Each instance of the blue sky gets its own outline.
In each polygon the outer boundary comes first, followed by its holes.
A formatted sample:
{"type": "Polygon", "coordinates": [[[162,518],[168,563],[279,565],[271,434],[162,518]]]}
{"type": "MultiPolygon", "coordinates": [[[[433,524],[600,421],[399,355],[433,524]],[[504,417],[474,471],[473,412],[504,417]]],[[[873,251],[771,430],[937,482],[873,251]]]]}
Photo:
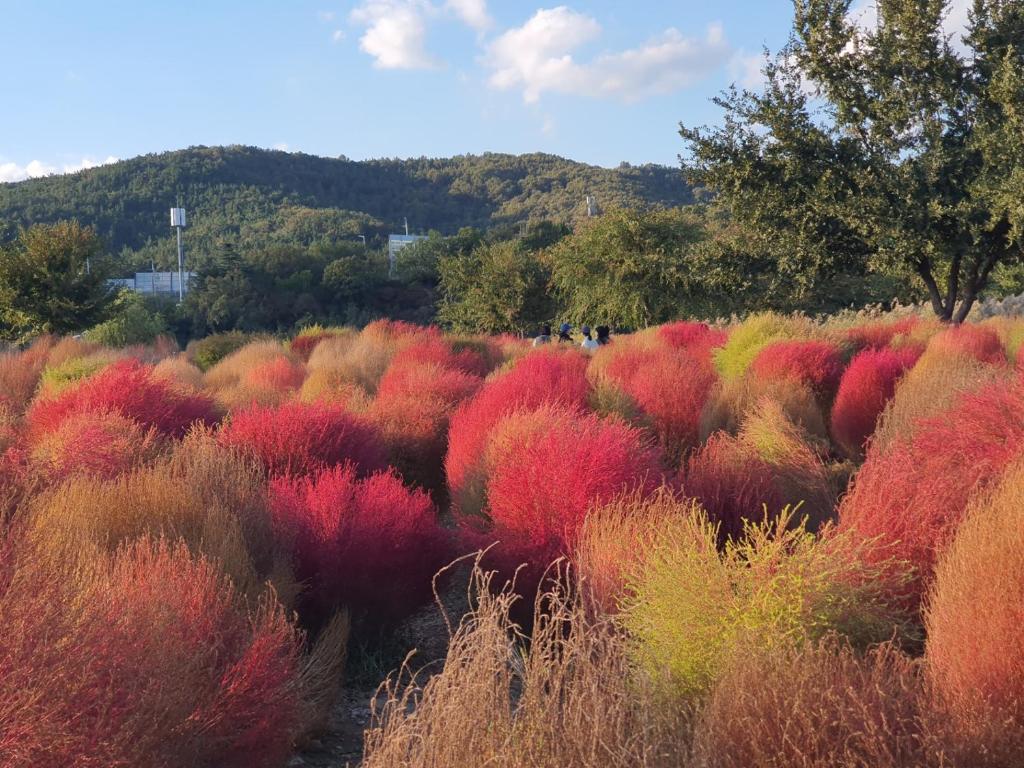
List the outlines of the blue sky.
{"type": "Polygon", "coordinates": [[[488,151],[515,152],[544,151],[611,167],[621,161],[674,164],[682,147],[676,124],[707,124],[721,118],[709,98],[733,81],[750,82],[763,45],[777,50],[786,40],[792,12],[790,0],[721,0],[717,3],[591,0],[556,3],[485,0],[351,0],[347,2],[187,0],[160,3],[119,0],[84,3],[50,0],[0,0],[0,90],[5,110],[0,126],[0,181],[198,144],[246,144],[350,158],[440,156],[488,151]]]}

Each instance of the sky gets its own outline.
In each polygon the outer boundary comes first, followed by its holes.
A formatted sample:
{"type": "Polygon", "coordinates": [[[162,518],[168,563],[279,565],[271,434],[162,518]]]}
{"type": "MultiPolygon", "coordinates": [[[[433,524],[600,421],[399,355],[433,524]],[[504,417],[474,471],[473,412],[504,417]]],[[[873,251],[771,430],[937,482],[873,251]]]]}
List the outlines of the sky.
{"type": "Polygon", "coordinates": [[[541,151],[609,167],[621,162],[675,164],[683,147],[677,124],[710,125],[722,119],[711,98],[731,84],[757,85],[763,48],[777,51],[786,41],[792,22],[792,0],[720,0],[713,2],[638,0],[568,0],[564,6],[539,0],[251,0],[105,1],[85,4],[66,0],[0,0],[0,182],[65,172],[142,154],[200,145],[241,144],[352,159],[541,151]]]}

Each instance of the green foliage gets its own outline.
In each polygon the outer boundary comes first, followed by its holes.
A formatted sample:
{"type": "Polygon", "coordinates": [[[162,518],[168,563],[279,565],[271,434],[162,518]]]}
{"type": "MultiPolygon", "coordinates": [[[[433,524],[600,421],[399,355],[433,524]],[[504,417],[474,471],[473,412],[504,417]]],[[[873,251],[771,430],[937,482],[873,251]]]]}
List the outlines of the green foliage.
{"type": "Polygon", "coordinates": [[[713,311],[715,304],[702,282],[693,247],[705,237],[700,219],[692,212],[682,209],[647,212],[616,210],[588,221],[548,252],[552,273],[552,286],[561,303],[564,317],[576,323],[604,323],[622,327],[639,328],[684,316],[703,315],[713,311]]]}
{"type": "Polygon", "coordinates": [[[249,335],[238,331],[231,331],[214,334],[192,342],[187,350],[194,364],[201,370],[205,372],[225,357],[245,345],[253,338],[249,335]]]}
{"type": "Polygon", "coordinates": [[[836,631],[859,647],[881,642],[908,630],[907,616],[884,601],[878,567],[863,564],[854,545],[844,537],[817,538],[785,514],[774,522],[748,526],[741,540],[728,540],[722,552],[716,548],[716,530],[696,503],[690,513],[666,522],[632,578],[623,620],[636,641],[637,659],[658,678],[668,670],[670,693],[686,697],[705,694],[729,662],[753,648],[798,645],[814,641],[836,631]]]}
{"type": "Polygon", "coordinates": [[[149,308],[144,297],[131,291],[122,291],[114,302],[111,309],[113,316],[85,332],[86,340],[109,347],[121,347],[138,344],[147,344],[168,331],[167,323],[161,314],[149,308]]]}
{"type": "Polygon", "coordinates": [[[65,221],[50,225],[37,224],[20,231],[17,240],[0,250],[0,336],[14,340],[43,333],[66,334],[77,332],[103,319],[114,297],[105,282],[108,267],[99,238],[91,228],[82,226],[76,221],[65,221]]]}
{"type": "Polygon", "coordinates": [[[717,370],[723,378],[732,379],[741,377],[762,348],[775,341],[797,338],[801,338],[807,335],[807,323],[773,313],[767,312],[751,315],[731,331],[726,344],[713,352],[713,359],[717,370]]]}
{"type": "Polygon", "coordinates": [[[691,154],[690,180],[711,187],[752,240],[735,255],[741,260],[752,255],[759,273],[779,276],[773,285],[794,287],[797,298],[833,275],[863,275],[874,272],[902,280],[917,276],[938,318],[962,322],[998,264],[1020,263],[1024,239],[1021,199],[1024,188],[1024,44],[1024,16],[1019,3],[990,0],[977,1],[961,54],[941,29],[948,3],[942,0],[925,3],[885,0],[877,2],[878,25],[865,30],[849,17],[850,0],[797,0],[792,43],[765,66],[767,85],[762,93],[731,90],[715,101],[727,113],[720,129],[681,129],[691,154]]]}
{"type": "Polygon", "coordinates": [[[49,366],[44,369],[40,381],[40,390],[50,397],[54,396],[72,384],[90,376],[104,368],[116,359],[114,355],[104,350],[78,357],[73,357],[56,366],[49,366]]]}
{"type": "Polygon", "coordinates": [[[456,331],[478,333],[527,333],[554,315],[554,303],[546,292],[550,274],[540,256],[526,249],[519,240],[482,244],[467,255],[454,254],[443,257],[438,266],[442,298],[438,311],[438,321],[456,331]]]}

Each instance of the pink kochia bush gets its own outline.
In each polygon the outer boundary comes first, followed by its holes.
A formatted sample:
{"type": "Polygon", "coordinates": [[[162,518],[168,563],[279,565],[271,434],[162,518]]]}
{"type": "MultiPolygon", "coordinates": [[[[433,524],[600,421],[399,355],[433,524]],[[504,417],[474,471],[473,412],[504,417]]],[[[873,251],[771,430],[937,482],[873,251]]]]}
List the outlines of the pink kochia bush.
{"type": "Polygon", "coordinates": [[[919,324],[919,320],[912,316],[893,322],[876,322],[854,327],[846,330],[845,337],[848,342],[861,349],[871,348],[878,349],[889,346],[896,336],[910,334],[919,324]]]}
{"type": "Polygon", "coordinates": [[[644,348],[631,348],[615,354],[604,368],[605,375],[629,396],[643,415],[667,455],[675,462],[700,443],[701,414],[717,377],[711,362],[708,348],[693,354],[684,351],[644,348]]]}
{"type": "Polygon", "coordinates": [[[849,457],[862,458],[864,444],[874,431],[879,417],[894,393],[897,384],[907,370],[911,368],[921,354],[918,347],[905,347],[900,349],[866,349],[854,356],[842,377],[832,410],[831,419],[831,429],[834,440],[849,457]]]}
{"type": "Polygon", "coordinates": [[[1004,346],[995,328],[976,325],[961,325],[948,328],[935,335],[930,341],[928,347],[928,353],[959,354],[974,358],[982,362],[998,364],[1008,362],[1004,346]]]}
{"type": "Polygon", "coordinates": [[[386,458],[377,431],[364,419],[339,406],[323,403],[289,402],[277,407],[255,406],[232,414],[221,430],[219,437],[222,444],[238,449],[255,457],[271,475],[299,476],[310,475],[322,469],[351,462],[362,475],[386,468],[386,458]]]}
{"type": "Polygon", "coordinates": [[[454,507],[458,511],[463,493],[477,482],[481,466],[481,458],[491,430],[503,417],[521,410],[533,410],[547,403],[577,409],[586,409],[589,387],[586,375],[587,359],[580,353],[554,349],[533,352],[523,357],[509,370],[488,381],[473,398],[464,403],[451,418],[445,469],[454,507]]]}
{"type": "Polygon", "coordinates": [[[26,418],[30,434],[34,438],[53,431],[67,418],[82,413],[116,413],[133,420],[144,428],[152,427],[161,434],[176,438],[182,437],[194,423],[212,425],[219,421],[220,415],[212,400],[204,395],[184,392],[164,379],[153,375],[152,368],[131,358],[114,363],[100,372],[62,391],[54,397],[35,401],[29,409],[26,418]]]}
{"type": "Polygon", "coordinates": [[[1024,450],[1024,381],[1018,379],[991,385],[958,398],[948,411],[920,421],[909,440],[899,441],[884,451],[869,447],[867,458],[839,509],[839,528],[852,530],[869,542],[868,555],[880,561],[905,561],[914,568],[911,581],[899,584],[897,595],[916,608],[932,581],[934,564],[962,520],[970,502],[998,481],[1003,470],[1024,450]]]}
{"type": "Polygon", "coordinates": [[[466,541],[476,546],[500,542],[490,553],[490,563],[508,578],[521,563],[528,566],[518,578],[521,594],[531,594],[545,569],[559,557],[571,555],[582,525],[589,511],[621,494],[635,491],[642,497],[655,491],[663,481],[662,456],[639,431],[616,419],[607,419],[562,408],[548,407],[511,416],[496,427],[492,444],[487,447],[486,503],[481,516],[463,516],[460,521],[466,541]]]}
{"type": "Polygon", "coordinates": [[[154,429],[144,429],[135,422],[116,413],[88,412],[71,416],[55,429],[38,440],[31,453],[33,463],[51,480],[60,480],[76,475],[87,475],[103,479],[111,479],[127,472],[155,458],[161,450],[161,440],[154,429]]]}
{"type": "Polygon", "coordinates": [[[432,576],[448,562],[451,550],[448,535],[438,524],[435,508],[426,492],[408,489],[394,473],[378,473],[362,480],[351,465],[328,469],[315,476],[300,479],[278,478],[270,483],[270,502],[275,533],[290,547],[296,576],[307,584],[307,591],[300,599],[300,610],[310,624],[317,625],[341,607],[352,611],[355,618],[375,626],[394,624],[432,595],[432,576]]]}
{"type": "Polygon", "coordinates": [[[750,372],[756,379],[767,381],[791,379],[810,388],[821,401],[829,401],[834,396],[843,372],[844,364],[841,348],[828,342],[811,340],[807,341],[779,341],[766,345],[752,361],[750,372]]]}
{"type": "Polygon", "coordinates": [[[7,768],[129,766],[164,768],[189,765],[271,768],[285,764],[304,717],[300,689],[301,638],[274,600],[248,607],[214,563],[192,557],[187,548],[143,539],[109,556],[95,552],[54,559],[27,545],[16,546],[0,537],[0,722],[0,762],[7,768]]]}
{"type": "Polygon", "coordinates": [[[711,350],[724,345],[728,337],[728,332],[718,329],[713,329],[704,323],[684,321],[680,321],[659,326],[657,330],[658,339],[667,346],[674,349],[681,349],[699,355],[710,356],[711,350]]]}

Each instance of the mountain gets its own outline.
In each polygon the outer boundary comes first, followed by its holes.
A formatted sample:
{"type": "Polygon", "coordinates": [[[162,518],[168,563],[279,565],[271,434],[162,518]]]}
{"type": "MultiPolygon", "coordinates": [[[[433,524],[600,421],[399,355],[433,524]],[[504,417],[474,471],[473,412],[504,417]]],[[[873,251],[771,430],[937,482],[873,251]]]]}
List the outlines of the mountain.
{"type": "Polygon", "coordinates": [[[174,255],[168,209],[178,202],[188,210],[187,245],[193,267],[201,265],[209,255],[228,247],[236,251],[279,245],[307,246],[366,236],[373,244],[391,232],[403,231],[406,217],[413,234],[436,230],[446,235],[468,226],[484,229],[546,219],[570,223],[586,214],[586,195],[593,195],[599,207],[657,208],[692,203],[692,195],[678,168],[650,165],[605,169],[546,154],[511,155],[505,154],[464,155],[446,159],[390,159],[355,161],[239,146],[201,147],[140,157],[75,173],[0,185],[0,239],[12,236],[18,225],[74,218],[97,229],[112,251],[122,256],[124,267],[170,263],[174,255]]]}

